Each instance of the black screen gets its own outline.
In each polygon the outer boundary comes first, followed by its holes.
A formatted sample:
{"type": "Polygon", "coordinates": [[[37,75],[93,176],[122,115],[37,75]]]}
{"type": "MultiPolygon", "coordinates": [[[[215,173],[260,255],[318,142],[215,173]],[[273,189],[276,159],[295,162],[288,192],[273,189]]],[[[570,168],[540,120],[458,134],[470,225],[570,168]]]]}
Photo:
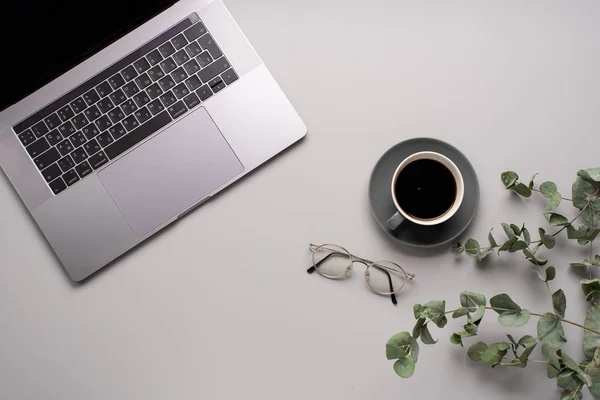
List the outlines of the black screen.
{"type": "Polygon", "coordinates": [[[71,68],[173,4],[177,0],[105,0],[99,1],[73,0],[2,0],[0,4],[0,25],[2,77],[2,85],[0,89],[0,111],[13,104],[71,68]]]}

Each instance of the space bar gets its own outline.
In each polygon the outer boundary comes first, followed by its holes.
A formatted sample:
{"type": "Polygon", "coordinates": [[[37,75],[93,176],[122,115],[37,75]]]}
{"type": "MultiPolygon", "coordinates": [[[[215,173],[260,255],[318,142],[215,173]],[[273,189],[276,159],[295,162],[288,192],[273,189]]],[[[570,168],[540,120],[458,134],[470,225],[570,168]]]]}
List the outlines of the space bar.
{"type": "Polygon", "coordinates": [[[105,152],[109,159],[113,159],[124,152],[151,135],[172,121],[172,120],[166,110],[165,110],[134,130],[130,132],[122,138],[106,148],[105,152]]]}

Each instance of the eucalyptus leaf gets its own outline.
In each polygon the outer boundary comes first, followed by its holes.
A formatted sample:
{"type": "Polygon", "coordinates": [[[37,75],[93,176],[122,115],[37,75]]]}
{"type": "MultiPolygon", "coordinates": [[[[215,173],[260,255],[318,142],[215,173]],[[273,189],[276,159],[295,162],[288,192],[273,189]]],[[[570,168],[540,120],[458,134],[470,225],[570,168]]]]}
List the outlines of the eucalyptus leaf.
{"type": "Polygon", "coordinates": [[[485,306],[481,305],[482,306],[477,306],[477,308],[475,312],[473,314],[470,319],[470,322],[475,323],[479,322],[483,317],[485,313],[485,306]]]}
{"type": "Polygon", "coordinates": [[[587,181],[593,184],[600,184],[600,168],[591,168],[593,169],[580,170],[577,174],[578,176],[587,181]]]}
{"type": "Polygon", "coordinates": [[[535,182],[534,184],[535,179],[538,174],[537,172],[536,174],[534,174],[530,180],[529,185],[528,183],[528,188],[531,189],[533,189],[535,182]]]}
{"type": "Polygon", "coordinates": [[[425,344],[430,345],[435,344],[438,342],[432,338],[431,334],[428,329],[427,325],[424,325],[421,330],[421,341],[425,344]]]}
{"type": "Polygon", "coordinates": [[[583,219],[587,226],[592,228],[597,226],[600,222],[600,213],[594,210],[589,206],[583,210],[581,214],[582,219],[583,219]]]}
{"type": "Polygon", "coordinates": [[[506,354],[510,346],[505,343],[493,343],[486,349],[482,352],[481,356],[481,360],[493,366],[498,365],[502,359],[506,354]]]}
{"type": "Polygon", "coordinates": [[[475,256],[476,261],[480,262],[493,252],[493,250],[492,246],[481,251],[477,254],[475,256]]]}
{"type": "Polygon", "coordinates": [[[428,318],[440,328],[443,328],[447,322],[447,317],[443,314],[445,314],[445,301],[431,301],[423,305],[431,310],[428,314],[428,318]]]}
{"type": "MultiPolygon", "coordinates": [[[[600,344],[600,335],[589,331],[590,330],[585,330],[583,339],[582,348],[584,355],[591,360],[594,356],[597,348],[600,344]]],[[[597,331],[600,331],[600,305],[595,305],[588,310],[586,316],[584,324],[586,326],[597,331]]]]}
{"type": "Polygon", "coordinates": [[[587,259],[582,262],[577,262],[569,263],[569,266],[574,267],[590,267],[594,265],[587,259]]]}
{"type": "Polygon", "coordinates": [[[508,189],[514,186],[517,181],[519,177],[518,176],[515,172],[511,171],[508,171],[501,174],[501,179],[506,189],[508,189]]]}
{"type": "Polygon", "coordinates": [[[524,240],[528,247],[531,243],[531,236],[529,232],[526,228],[523,228],[522,232],[524,240]]]}
{"type": "Polygon", "coordinates": [[[600,299],[600,279],[582,279],[580,282],[586,301],[591,302],[600,299]]]}
{"type": "Polygon", "coordinates": [[[581,391],[581,388],[577,388],[572,391],[566,390],[562,392],[560,400],[581,400],[583,399],[583,395],[581,391]]]}
{"type": "Polygon", "coordinates": [[[548,261],[545,259],[541,258],[537,258],[530,250],[526,248],[527,249],[523,249],[523,253],[527,257],[525,258],[533,264],[538,266],[542,266],[546,265],[548,261]]]}
{"type": "Polygon", "coordinates": [[[498,250],[498,254],[502,251],[508,251],[518,240],[519,239],[515,236],[514,238],[510,239],[503,244],[498,250]]]}
{"type": "Polygon", "coordinates": [[[524,241],[520,240],[518,240],[510,247],[508,251],[512,253],[513,252],[515,252],[523,250],[527,248],[528,247],[526,243],[524,241]]]}
{"type": "Polygon", "coordinates": [[[458,254],[460,254],[464,251],[464,247],[461,242],[458,242],[452,246],[452,249],[456,250],[458,254]]]}
{"type": "Polygon", "coordinates": [[[401,358],[396,361],[393,366],[394,370],[400,377],[404,378],[408,378],[412,376],[414,372],[415,366],[415,360],[409,355],[401,358]]]}
{"type": "Polygon", "coordinates": [[[464,247],[465,251],[469,254],[473,255],[477,255],[481,251],[479,243],[476,240],[472,239],[468,239],[464,247]]]}
{"type": "Polygon", "coordinates": [[[589,195],[595,194],[596,189],[594,185],[578,176],[572,187],[572,195],[573,205],[580,210],[584,208],[587,204],[589,195]]]}
{"type": "Polygon", "coordinates": [[[588,385],[591,385],[591,380],[589,377],[571,357],[560,348],[557,352],[557,354],[560,358],[566,369],[573,371],[581,381],[588,385]]]}
{"type": "Polygon", "coordinates": [[[502,222],[502,226],[504,230],[504,231],[507,236],[509,240],[516,239],[517,239],[517,236],[511,227],[511,224],[503,223],[502,222]]]}
{"type": "Polygon", "coordinates": [[[478,330],[478,326],[474,323],[468,323],[464,325],[464,329],[469,335],[474,336],[476,335],[478,330]]]}
{"type": "Polygon", "coordinates": [[[555,267],[551,266],[546,269],[547,279],[547,281],[552,281],[556,276],[556,272],[555,267]]]}
{"type": "Polygon", "coordinates": [[[564,216],[560,214],[547,212],[549,213],[544,213],[544,215],[551,226],[569,226],[570,224],[569,220],[564,216]]]}
{"type": "Polygon", "coordinates": [[[456,319],[462,317],[466,315],[469,315],[470,312],[469,309],[465,308],[460,308],[462,309],[458,309],[452,314],[452,318],[456,319]]]}
{"type": "Polygon", "coordinates": [[[542,353],[544,360],[548,361],[547,374],[547,378],[551,379],[555,378],[561,370],[560,359],[556,352],[557,349],[543,342],[542,347],[542,353]]]}
{"type": "Polygon", "coordinates": [[[484,306],[487,304],[485,296],[481,294],[473,292],[467,291],[463,291],[460,295],[460,303],[462,307],[470,308],[474,308],[478,306],[484,306]]]}
{"type": "Polygon", "coordinates": [[[533,339],[524,342],[523,345],[524,349],[522,353],[518,357],[521,362],[525,365],[526,365],[528,358],[531,354],[537,345],[537,341],[536,340],[532,338],[533,339]]]}
{"type": "Polygon", "coordinates": [[[404,331],[406,332],[401,332],[391,337],[386,344],[386,356],[388,360],[401,358],[405,356],[410,353],[411,348],[417,346],[416,341],[410,334],[411,333],[404,331]]]}
{"type": "Polygon", "coordinates": [[[531,341],[535,341],[537,343],[535,338],[534,338],[530,335],[526,335],[522,337],[521,337],[518,343],[519,346],[523,347],[527,347],[526,344],[531,341]]]}
{"type": "Polygon", "coordinates": [[[562,200],[562,195],[558,192],[556,184],[552,182],[544,182],[540,187],[540,191],[544,197],[548,199],[548,201],[546,209],[551,210],[557,208],[560,204],[562,200]]]}
{"type": "Polygon", "coordinates": [[[520,367],[522,368],[526,366],[526,363],[525,363],[518,358],[514,358],[507,361],[502,361],[499,365],[503,366],[512,367],[520,367]]]}
{"type": "Polygon", "coordinates": [[[597,397],[600,396],[600,368],[596,367],[588,367],[590,368],[586,368],[586,371],[591,380],[592,384],[589,388],[591,394],[597,397]]]}
{"type": "Polygon", "coordinates": [[[492,234],[493,228],[491,229],[488,235],[488,240],[490,244],[491,247],[494,248],[499,247],[499,246],[496,241],[492,234]]]}
{"type": "Polygon", "coordinates": [[[547,248],[550,249],[554,248],[554,247],[556,243],[556,239],[555,237],[551,235],[547,235],[544,229],[543,228],[539,228],[538,230],[542,244],[547,248]]]}
{"type": "Polygon", "coordinates": [[[577,228],[570,226],[567,229],[567,235],[569,239],[576,239],[580,245],[587,245],[597,237],[600,232],[600,230],[592,229],[585,225],[581,225],[577,228]]]}
{"type": "Polygon", "coordinates": [[[502,293],[491,298],[490,301],[491,306],[496,309],[497,308],[502,310],[493,310],[500,314],[509,311],[515,312],[521,310],[521,307],[516,304],[510,297],[508,294],[502,293]]]}
{"type": "Polygon", "coordinates": [[[596,211],[600,211],[600,198],[598,197],[594,197],[590,199],[590,206],[592,209],[596,211]]]}
{"type": "Polygon", "coordinates": [[[458,333],[453,333],[450,338],[450,342],[453,344],[460,345],[461,347],[464,346],[462,340],[465,337],[469,337],[470,335],[466,332],[456,332],[458,333]]]}
{"type": "Polygon", "coordinates": [[[573,371],[569,370],[565,370],[562,372],[560,372],[557,378],[557,385],[562,388],[568,391],[574,391],[580,388],[582,382],[573,371]]]}
{"type": "Polygon", "coordinates": [[[478,342],[474,344],[468,349],[467,354],[470,359],[474,361],[480,361],[483,353],[488,348],[487,344],[486,344],[482,342],[478,342]]]}
{"type": "Polygon", "coordinates": [[[413,307],[413,311],[415,319],[417,319],[424,318],[423,313],[424,307],[420,304],[415,304],[413,307]]]}
{"type": "Polygon", "coordinates": [[[513,191],[520,195],[524,197],[531,197],[532,193],[532,190],[522,183],[518,183],[512,187],[511,188],[513,191]]]}
{"type": "Polygon", "coordinates": [[[499,315],[498,320],[500,324],[506,327],[520,327],[525,325],[529,320],[531,315],[528,310],[523,309],[517,312],[506,312],[499,315]]]}
{"type": "Polygon", "coordinates": [[[413,339],[418,339],[421,334],[424,324],[425,326],[426,319],[424,318],[419,318],[416,323],[413,329],[412,336],[415,338],[413,339]]]}
{"type": "Polygon", "coordinates": [[[566,309],[566,298],[562,289],[559,289],[559,290],[552,294],[552,299],[554,310],[555,313],[562,318],[564,318],[566,309]]]}
{"type": "Polygon", "coordinates": [[[558,316],[552,313],[544,313],[544,316],[538,320],[537,328],[537,332],[539,339],[543,344],[547,344],[556,348],[567,342],[561,322],[558,316]]]}

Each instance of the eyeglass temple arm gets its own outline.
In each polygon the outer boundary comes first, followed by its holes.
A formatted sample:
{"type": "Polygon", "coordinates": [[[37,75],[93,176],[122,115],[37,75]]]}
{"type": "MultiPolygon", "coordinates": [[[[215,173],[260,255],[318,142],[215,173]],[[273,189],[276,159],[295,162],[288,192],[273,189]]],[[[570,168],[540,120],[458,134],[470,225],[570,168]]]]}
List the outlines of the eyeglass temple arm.
{"type": "MultiPolygon", "coordinates": [[[[388,280],[390,288],[391,295],[390,296],[393,304],[396,305],[397,301],[396,297],[394,293],[393,282],[392,284],[391,276],[388,271],[384,268],[376,265],[372,265],[373,267],[378,269],[386,273],[388,280]]],[[[327,260],[330,256],[344,254],[337,252],[332,252],[309,268],[307,269],[307,273],[311,274],[315,272],[316,268],[318,268],[321,263],[327,260]]]]}

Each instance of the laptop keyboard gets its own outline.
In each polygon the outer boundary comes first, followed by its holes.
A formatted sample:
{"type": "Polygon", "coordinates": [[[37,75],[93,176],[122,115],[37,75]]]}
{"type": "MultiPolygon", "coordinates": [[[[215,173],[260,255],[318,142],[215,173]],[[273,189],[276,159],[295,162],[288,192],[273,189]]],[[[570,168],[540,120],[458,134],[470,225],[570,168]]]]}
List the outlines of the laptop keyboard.
{"type": "Polygon", "coordinates": [[[189,112],[238,79],[238,76],[198,16],[194,13],[62,97],[13,127],[15,132],[31,158],[55,195],[70,187],[165,126],[189,112]]]}

